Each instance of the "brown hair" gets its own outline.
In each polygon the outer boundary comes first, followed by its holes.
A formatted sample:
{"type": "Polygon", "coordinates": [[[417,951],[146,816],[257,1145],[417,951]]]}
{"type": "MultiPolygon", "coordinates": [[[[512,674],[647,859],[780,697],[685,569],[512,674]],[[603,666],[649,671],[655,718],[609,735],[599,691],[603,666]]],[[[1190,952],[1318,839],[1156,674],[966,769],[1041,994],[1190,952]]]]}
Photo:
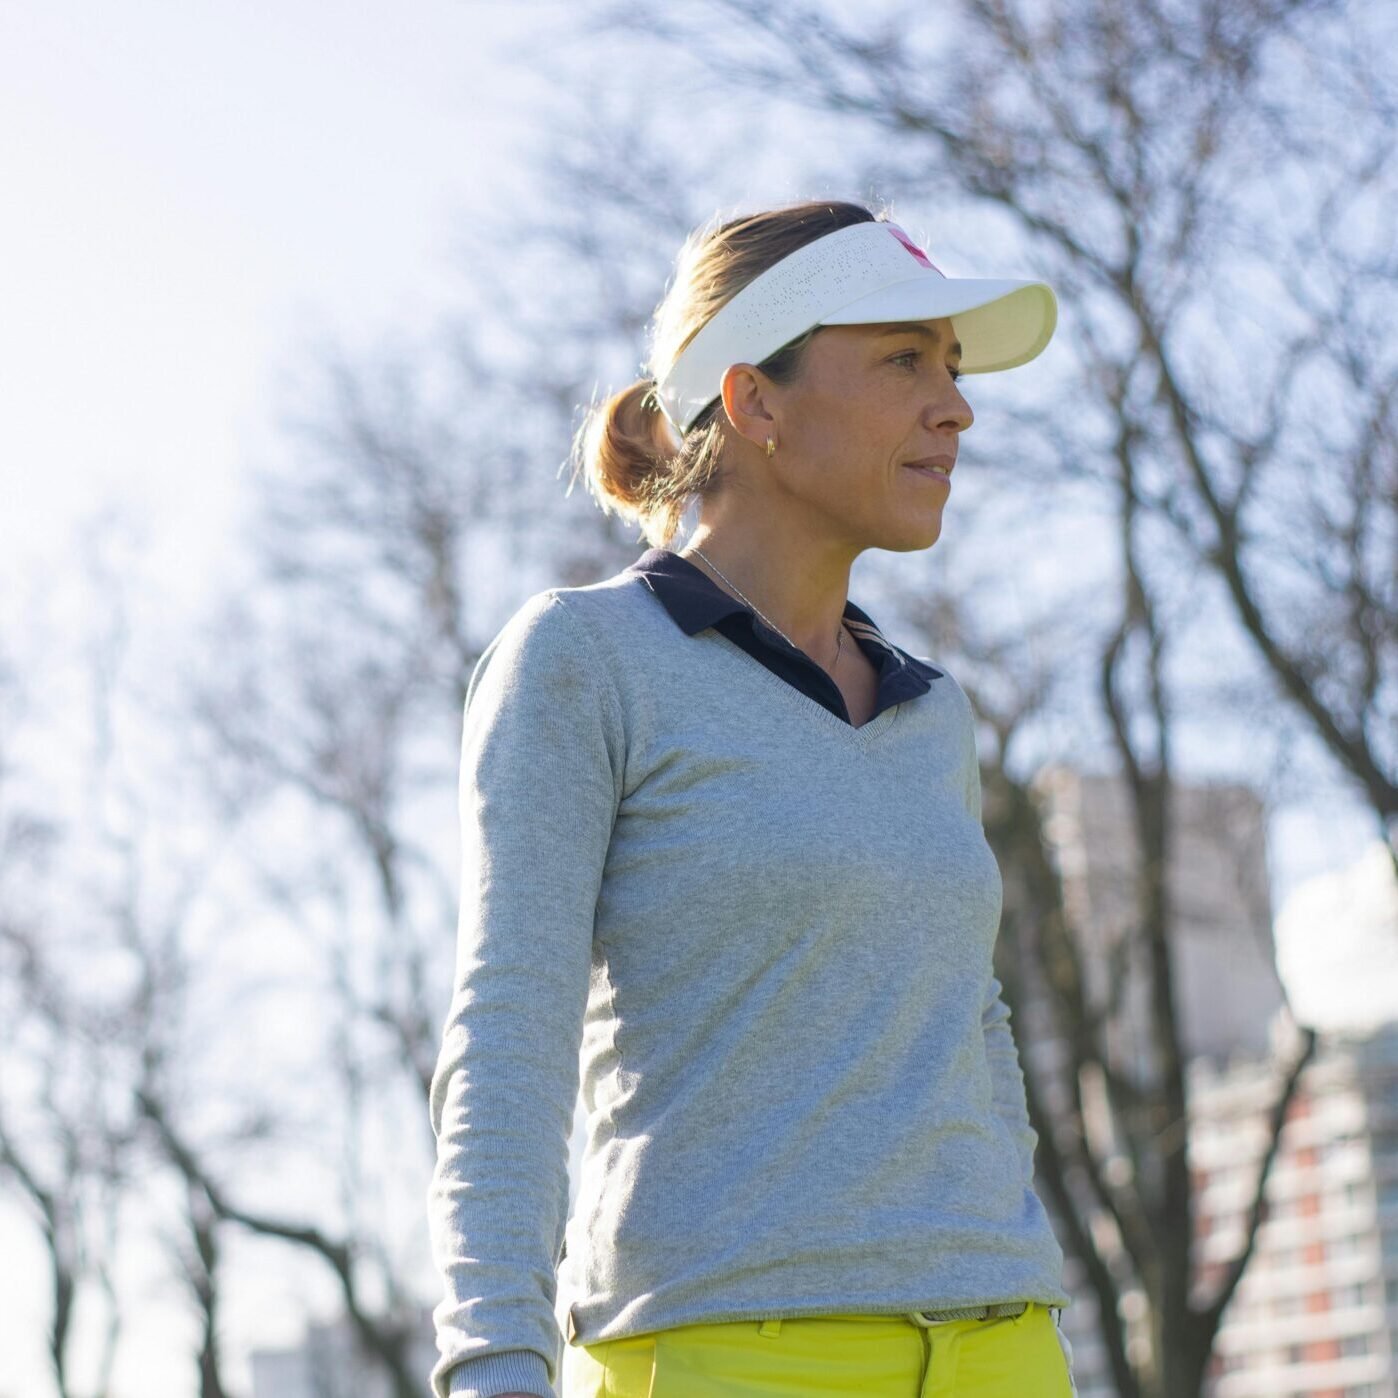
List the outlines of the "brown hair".
{"type": "MultiPolygon", "coordinates": [[[[673,279],[654,315],[650,366],[652,374],[589,408],[573,440],[574,480],[581,469],[589,489],[605,513],[614,513],[638,523],[651,547],[666,547],[673,538],[691,495],[706,497],[718,490],[728,474],[721,468],[727,418],[720,397],[706,407],[676,444],[675,430],[660,410],[653,390],[706,322],[752,280],[798,248],[845,227],[887,218],[859,204],[840,201],[805,201],[747,215],[692,231],[680,250],[673,279]]],[[[815,326],[762,361],[759,367],[775,382],[785,384],[799,376],[807,347],[819,328],[815,326]]]]}

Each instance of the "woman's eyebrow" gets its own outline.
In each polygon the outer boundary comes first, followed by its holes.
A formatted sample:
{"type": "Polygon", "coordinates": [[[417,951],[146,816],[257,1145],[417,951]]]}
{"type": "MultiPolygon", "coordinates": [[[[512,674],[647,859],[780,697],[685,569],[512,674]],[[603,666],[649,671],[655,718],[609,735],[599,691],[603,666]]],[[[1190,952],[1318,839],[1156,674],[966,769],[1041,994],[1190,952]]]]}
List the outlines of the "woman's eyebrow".
{"type": "MultiPolygon", "coordinates": [[[[913,334],[922,336],[936,343],[940,338],[938,334],[924,326],[914,323],[903,325],[895,325],[880,329],[875,334],[875,338],[881,338],[889,336],[913,334]]],[[[959,341],[952,341],[949,352],[960,358],[963,352],[962,347],[959,341]]]]}

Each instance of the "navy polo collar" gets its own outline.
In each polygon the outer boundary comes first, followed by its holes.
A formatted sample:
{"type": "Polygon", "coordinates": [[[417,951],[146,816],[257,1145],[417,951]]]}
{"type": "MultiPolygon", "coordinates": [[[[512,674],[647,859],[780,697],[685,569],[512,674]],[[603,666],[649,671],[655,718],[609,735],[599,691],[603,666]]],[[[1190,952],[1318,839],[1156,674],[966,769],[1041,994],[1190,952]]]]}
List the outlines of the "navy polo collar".
{"type": "MultiPolygon", "coordinates": [[[[667,548],[650,548],[624,571],[638,575],[659,599],[680,629],[689,635],[737,616],[745,619],[741,642],[753,641],[771,655],[788,663],[795,657],[816,674],[808,677],[838,693],[829,675],[801,652],[795,654],[778,638],[768,641],[765,624],[759,631],[754,611],[722,588],[697,565],[667,548]]],[[[932,680],[944,673],[888,641],[868,614],[848,599],[843,612],[846,623],[863,651],[878,670],[878,688],[875,712],[928,692],[932,680]]],[[[727,634],[733,634],[727,624],[720,628],[727,634]]]]}

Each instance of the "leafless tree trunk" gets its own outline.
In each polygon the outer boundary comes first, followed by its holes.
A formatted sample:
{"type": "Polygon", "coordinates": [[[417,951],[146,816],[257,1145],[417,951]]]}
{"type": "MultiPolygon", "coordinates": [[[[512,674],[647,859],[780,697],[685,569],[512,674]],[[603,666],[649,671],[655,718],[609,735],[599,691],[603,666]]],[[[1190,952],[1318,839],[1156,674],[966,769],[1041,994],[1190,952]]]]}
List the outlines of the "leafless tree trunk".
{"type": "Polygon", "coordinates": [[[220,1363],[218,1285],[219,1243],[216,1217],[196,1188],[188,1188],[187,1193],[187,1219],[190,1245],[178,1249],[184,1275],[198,1307],[201,1319],[201,1337],[198,1361],[200,1398],[225,1398],[226,1392],[222,1380],[220,1363]]]}
{"type": "Polygon", "coordinates": [[[380,1364],[393,1382],[396,1398],[420,1398],[423,1377],[408,1368],[410,1328],[416,1317],[381,1317],[361,1297],[356,1272],[357,1245],[351,1240],[333,1238],[313,1225],[249,1211],[232,1204],[203,1165],[175,1131],[164,1104],[143,1088],[137,1095],[142,1110],[156,1128],[166,1153],[184,1178],[194,1198],[218,1220],[234,1223],[262,1236],[274,1237],[317,1254],[331,1267],[340,1283],[346,1310],[362,1346],[380,1364]]]}
{"type": "Polygon", "coordinates": [[[1036,1169],[1066,1233],[1065,1246],[1081,1261],[1103,1318],[1122,1314],[1120,1278],[1126,1270],[1150,1298],[1153,1341],[1150,1362],[1134,1366],[1119,1328],[1106,1323],[1102,1335],[1116,1392],[1124,1396],[1199,1394],[1218,1326],[1255,1250],[1267,1185],[1289,1108],[1316,1047],[1315,1031],[1303,1029],[1295,1057],[1279,1066],[1280,1087],[1267,1115],[1267,1141],[1243,1230],[1244,1243],[1203,1307],[1192,1306],[1194,1213],[1187,1149],[1188,1101],[1170,946],[1181,914],[1173,905],[1165,872],[1177,858],[1171,847],[1168,806],[1173,786],[1169,755],[1170,707],[1160,665],[1163,643],[1135,572],[1130,591],[1138,603],[1107,646],[1100,669],[1102,697],[1128,779],[1136,821],[1137,895],[1126,962],[1143,946],[1150,966],[1152,1073],[1144,1081],[1115,1061],[1105,1031],[1120,1015],[1124,964],[1106,977],[1115,990],[1104,1002],[1093,999],[1082,963],[1084,939],[1069,907],[1046,827],[1042,797],[1010,774],[1005,756],[1018,727],[1035,716],[1030,705],[998,712],[992,694],[972,695],[978,712],[990,717],[998,740],[984,776],[987,834],[1006,877],[1005,913],[996,958],[1007,1001],[1018,1009],[1044,986],[1067,1058],[1047,1082],[1026,1063],[1026,1090],[1032,1124],[1039,1136],[1036,1169]],[[1087,1128],[1083,1086],[1091,1078],[1103,1082],[1125,1158],[1113,1158],[1094,1145],[1087,1128]],[[1092,1220],[1110,1218],[1119,1247],[1104,1244],[1092,1220]],[[1146,673],[1127,683],[1123,672],[1134,653],[1146,673]],[[1155,736],[1149,751],[1133,735],[1145,728],[1155,736]],[[1132,650],[1131,633],[1139,632],[1146,643],[1132,650]],[[1140,723],[1142,706],[1153,722],[1140,723]]]}
{"type": "Polygon", "coordinates": [[[49,1261],[50,1320],[45,1344],[58,1398],[73,1398],[69,1367],[73,1315],[81,1283],[91,1281],[108,1301],[107,1326],[97,1365],[97,1396],[106,1393],[121,1325],[121,1313],[110,1277],[110,1251],[122,1191],[127,1139],[105,1110],[100,1060],[88,1035],[105,1027],[101,1015],[87,1014],[47,952],[39,889],[65,844],[59,823],[34,811],[11,808],[11,733],[0,733],[0,1060],[7,1070],[0,1080],[0,1187],[17,1193],[30,1206],[49,1261]],[[34,1084],[26,1093],[15,1082],[34,1084]]]}

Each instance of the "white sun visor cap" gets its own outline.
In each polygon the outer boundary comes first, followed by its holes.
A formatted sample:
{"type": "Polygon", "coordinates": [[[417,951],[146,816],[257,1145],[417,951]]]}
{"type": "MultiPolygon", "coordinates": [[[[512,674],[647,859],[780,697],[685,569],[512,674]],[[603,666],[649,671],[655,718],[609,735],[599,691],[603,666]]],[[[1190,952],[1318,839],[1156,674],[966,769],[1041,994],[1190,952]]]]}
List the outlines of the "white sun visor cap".
{"type": "Polygon", "coordinates": [[[681,436],[720,392],[723,375],[733,363],[757,364],[814,326],[882,323],[950,318],[962,349],[961,372],[982,373],[1014,368],[1036,357],[1048,345],[1057,321],[1057,302],[1051,287],[1039,281],[947,278],[899,226],[880,220],[847,226],[801,247],[755,278],[729,301],[695,335],[655,392],[666,418],[681,436]]]}

